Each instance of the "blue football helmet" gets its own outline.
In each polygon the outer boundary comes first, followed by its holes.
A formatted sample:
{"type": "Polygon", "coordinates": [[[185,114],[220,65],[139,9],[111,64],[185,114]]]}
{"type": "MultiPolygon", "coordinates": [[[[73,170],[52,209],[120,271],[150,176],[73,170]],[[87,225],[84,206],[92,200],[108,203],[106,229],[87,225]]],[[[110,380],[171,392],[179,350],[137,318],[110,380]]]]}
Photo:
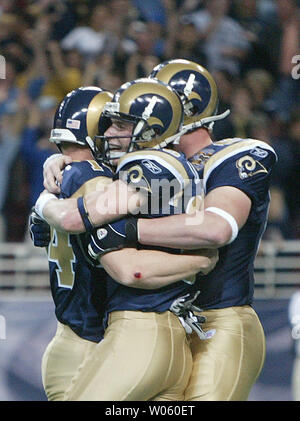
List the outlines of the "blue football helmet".
{"type": "MultiPolygon", "coordinates": [[[[110,126],[112,119],[133,123],[133,128],[130,143],[127,152],[141,148],[157,148],[165,146],[176,138],[176,134],[181,130],[184,115],[182,102],[178,94],[173,88],[158,80],[147,78],[141,78],[124,84],[116,91],[111,102],[106,104],[102,113],[99,126],[102,132],[102,136],[96,136],[97,142],[101,141],[103,154],[108,161],[119,158],[126,153],[126,152],[113,152],[109,150],[109,145],[108,141],[110,138],[104,135],[105,130],[110,126]]],[[[119,136],[113,136],[114,139],[119,136]]]]}
{"type": "Polygon", "coordinates": [[[81,87],[72,91],[65,96],[58,106],[54,117],[53,128],[51,132],[49,141],[55,143],[59,149],[62,142],[72,143],[83,146],[89,146],[95,158],[98,159],[97,152],[94,146],[94,139],[99,130],[99,121],[105,104],[112,99],[113,94],[100,88],[91,86],[81,87]]]}
{"type": "Polygon", "coordinates": [[[215,120],[226,117],[226,115],[217,116],[218,102],[218,93],[216,84],[210,73],[202,66],[194,62],[183,59],[174,59],[162,63],[156,66],[149,75],[150,78],[156,78],[168,84],[177,91],[181,98],[184,108],[184,126],[199,127],[203,126],[209,129],[211,129],[215,120]]]}

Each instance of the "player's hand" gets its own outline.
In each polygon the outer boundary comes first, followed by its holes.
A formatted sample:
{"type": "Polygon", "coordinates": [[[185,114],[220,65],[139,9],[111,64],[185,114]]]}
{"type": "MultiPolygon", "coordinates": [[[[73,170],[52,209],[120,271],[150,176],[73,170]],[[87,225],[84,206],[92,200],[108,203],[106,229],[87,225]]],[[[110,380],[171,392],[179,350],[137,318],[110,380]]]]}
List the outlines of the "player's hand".
{"type": "Polygon", "coordinates": [[[218,262],[219,258],[219,253],[217,249],[202,249],[201,254],[202,256],[206,256],[209,260],[207,267],[201,270],[203,274],[207,274],[213,270],[218,262]]]}
{"type": "Polygon", "coordinates": [[[50,239],[50,226],[44,221],[39,217],[33,208],[29,216],[29,230],[31,239],[36,247],[46,247],[49,245],[50,239]]]}
{"type": "Polygon", "coordinates": [[[47,159],[44,164],[43,174],[44,180],[44,186],[47,191],[54,194],[60,194],[60,189],[59,185],[61,184],[62,180],[62,171],[66,166],[72,162],[72,158],[68,156],[60,154],[54,154],[47,159]]]}
{"type": "Polygon", "coordinates": [[[199,256],[206,257],[207,259],[206,264],[201,266],[200,272],[206,275],[214,269],[219,259],[219,254],[217,249],[199,249],[194,251],[190,250],[189,249],[189,254],[193,253],[194,254],[198,254],[199,256]]]}

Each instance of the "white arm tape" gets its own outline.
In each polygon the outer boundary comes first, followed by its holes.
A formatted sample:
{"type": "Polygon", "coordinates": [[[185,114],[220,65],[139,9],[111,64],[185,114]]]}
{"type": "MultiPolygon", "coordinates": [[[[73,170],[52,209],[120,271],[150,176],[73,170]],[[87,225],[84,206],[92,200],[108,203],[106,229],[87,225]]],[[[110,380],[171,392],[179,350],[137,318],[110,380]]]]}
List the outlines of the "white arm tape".
{"type": "Polygon", "coordinates": [[[232,234],[230,239],[228,243],[226,244],[229,244],[233,242],[237,236],[239,230],[238,225],[234,217],[227,212],[219,208],[215,207],[209,207],[204,210],[217,214],[226,220],[229,224],[231,226],[232,234]]]}
{"type": "Polygon", "coordinates": [[[43,215],[43,209],[47,202],[53,199],[59,200],[58,199],[55,195],[50,193],[46,193],[38,198],[37,202],[35,204],[35,210],[38,215],[44,220],[45,220],[44,216],[43,215]]]}
{"type": "Polygon", "coordinates": [[[58,153],[57,154],[53,154],[48,157],[45,161],[43,165],[43,169],[45,169],[45,166],[48,165],[49,162],[56,158],[61,156],[63,154],[58,153]]]}

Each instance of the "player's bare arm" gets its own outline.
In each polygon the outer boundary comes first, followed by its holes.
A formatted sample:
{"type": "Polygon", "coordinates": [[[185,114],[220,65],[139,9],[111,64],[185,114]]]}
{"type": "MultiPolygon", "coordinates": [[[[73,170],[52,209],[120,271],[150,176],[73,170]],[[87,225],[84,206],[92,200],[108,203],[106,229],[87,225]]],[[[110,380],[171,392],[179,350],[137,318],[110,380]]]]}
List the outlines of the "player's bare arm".
{"type": "Polygon", "coordinates": [[[145,219],[139,219],[138,223],[139,243],[146,245],[154,245],[158,246],[188,249],[194,249],[202,247],[207,248],[218,248],[229,243],[234,235],[233,229],[241,229],[248,217],[251,207],[251,201],[249,197],[239,189],[229,186],[223,186],[213,190],[205,197],[204,204],[204,211],[199,210],[192,215],[184,214],[161,218],[149,221],[145,219]]]}
{"type": "MultiPolygon", "coordinates": [[[[94,227],[100,226],[133,212],[141,206],[146,197],[140,194],[126,183],[120,180],[116,181],[102,188],[100,192],[98,191],[90,192],[84,196],[84,205],[88,219],[94,227]]],[[[37,202],[36,207],[39,214],[50,225],[58,230],[74,234],[84,232],[86,229],[77,205],[77,199],[58,200],[55,196],[43,191],[37,202]],[[42,212],[39,211],[41,202],[42,212]]]]}
{"type": "Polygon", "coordinates": [[[198,251],[180,255],[168,253],[162,251],[152,250],[138,250],[130,248],[120,250],[111,252],[103,255],[100,259],[101,264],[110,276],[118,282],[122,284],[130,287],[146,289],[153,289],[160,288],[181,280],[189,278],[199,272],[206,274],[213,270],[218,260],[218,254],[217,250],[196,250],[198,251]]]}
{"type": "MultiPolygon", "coordinates": [[[[78,213],[80,219],[80,215],[77,208],[77,199],[69,198],[71,199],[60,200],[53,194],[48,193],[46,190],[42,192],[35,205],[35,208],[38,215],[54,228],[59,231],[65,231],[64,226],[64,222],[68,217],[72,221],[77,219],[76,217],[78,213]]],[[[71,233],[77,233],[84,232],[85,228],[82,220],[80,225],[78,222],[77,230],[69,231],[71,233]]]]}

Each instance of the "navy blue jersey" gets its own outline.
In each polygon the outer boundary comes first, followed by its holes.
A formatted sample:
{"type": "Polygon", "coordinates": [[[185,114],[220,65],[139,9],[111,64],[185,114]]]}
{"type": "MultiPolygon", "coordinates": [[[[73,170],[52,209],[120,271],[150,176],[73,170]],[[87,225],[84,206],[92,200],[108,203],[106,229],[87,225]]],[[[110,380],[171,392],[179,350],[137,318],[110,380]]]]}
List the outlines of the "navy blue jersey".
{"type": "MultiPolygon", "coordinates": [[[[85,252],[87,245],[86,234],[74,235],[63,233],[51,228],[51,239],[48,249],[48,254],[51,290],[55,306],[55,315],[60,322],[69,326],[79,337],[99,343],[103,336],[102,319],[106,294],[106,273],[103,269],[93,267],[85,252]]],[[[107,167],[98,165],[96,161],[83,161],[81,162],[74,162],[66,167],[63,174],[60,198],[79,197],[89,192],[100,188],[100,184],[106,184],[112,181],[112,171],[107,167]]]]}
{"type": "MultiPolygon", "coordinates": [[[[127,154],[121,160],[117,169],[116,177],[121,178],[134,186],[140,186],[146,190],[150,200],[152,196],[167,197],[167,200],[160,201],[154,212],[147,215],[137,213],[136,217],[148,217],[153,218],[161,216],[166,216],[177,212],[181,214],[185,204],[193,195],[202,193],[202,187],[196,182],[199,180],[194,169],[188,162],[183,154],[167,150],[145,150],[127,154]],[[171,197],[167,190],[159,189],[156,181],[165,180],[164,188],[168,185],[167,181],[172,183],[171,187],[174,187],[171,197]],[[185,198],[184,189],[188,190],[188,194],[185,198]]],[[[189,292],[191,288],[190,284],[185,281],[180,281],[168,286],[158,289],[148,290],[140,289],[124,286],[109,278],[107,285],[108,302],[107,307],[107,312],[122,310],[131,310],[161,312],[168,310],[173,301],[180,296],[189,292]]],[[[125,220],[123,219],[112,224],[112,227],[121,234],[125,235],[125,220]]],[[[178,254],[181,250],[169,249],[164,248],[163,250],[178,254]]],[[[155,249],[156,247],[149,247],[141,246],[145,249],[155,249]]]]}
{"type": "Polygon", "coordinates": [[[219,260],[214,270],[204,277],[198,277],[196,285],[202,291],[194,303],[204,309],[215,308],[222,308],[230,306],[238,306],[252,303],[254,288],[254,276],[253,272],[254,262],[260,241],[266,226],[270,199],[269,192],[271,173],[277,158],[273,149],[267,144],[259,140],[234,138],[217,142],[203,149],[196,155],[190,159],[203,180],[203,184],[206,194],[218,187],[225,186],[232,186],[242,191],[250,198],[252,203],[249,217],[236,238],[232,243],[219,249],[219,260]]]}
{"type": "Polygon", "coordinates": [[[120,159],[114,179],[120,179],[128,183],[130,186],[143,192],[148,196],[147,204],[139,208],[138,213],[139,217],[151,218],[155,217],[175,214],[184,212],[187,207],[192,197],[202,194],[203,190],[197,172],[194,168],[187,160],[184,154],[179,152],[167,149],[155,150],[150,149],[128,153],[120,159]]]}

